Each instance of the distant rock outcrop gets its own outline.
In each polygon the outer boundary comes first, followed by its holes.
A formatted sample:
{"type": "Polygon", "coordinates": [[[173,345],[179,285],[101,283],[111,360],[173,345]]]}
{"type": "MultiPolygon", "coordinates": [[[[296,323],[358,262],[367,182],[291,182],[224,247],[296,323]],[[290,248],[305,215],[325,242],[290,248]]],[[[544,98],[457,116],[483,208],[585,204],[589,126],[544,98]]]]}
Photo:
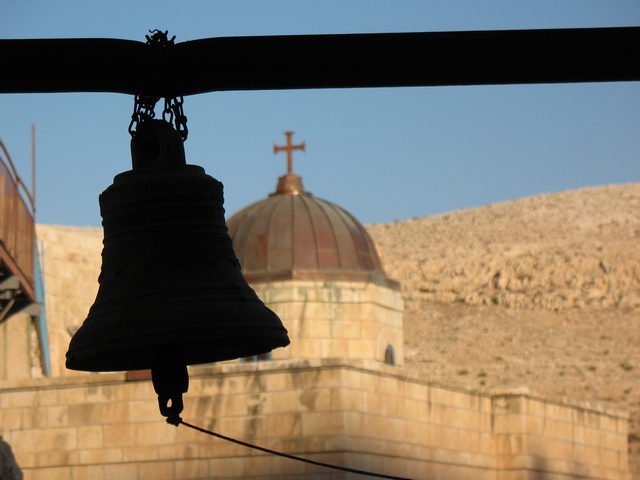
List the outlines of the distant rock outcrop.
{"type": "Polygon", "coordinates": [[[583,189],[564,193],[544,195],[442,215],[389,224],[370,226],[369,230],[382,252],[388,274],[402,282],[407,298],[442,303],[460,302],[471,305],[498,305],[510,308],[557,310],[572,308],[640,308],[640,184],[583,189]]]}

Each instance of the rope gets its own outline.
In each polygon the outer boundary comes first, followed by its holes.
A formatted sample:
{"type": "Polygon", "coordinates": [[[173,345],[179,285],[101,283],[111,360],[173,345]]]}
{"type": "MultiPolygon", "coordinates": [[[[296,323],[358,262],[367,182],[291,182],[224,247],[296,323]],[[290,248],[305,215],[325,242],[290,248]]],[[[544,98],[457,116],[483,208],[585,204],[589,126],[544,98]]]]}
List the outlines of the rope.
{"type": "Polygon", "coordinates": [[[353,469],[315,461],[279,452],[231,438],[190,424],[180,419],[178,424],[182,424],[192,429],[245,447],[255,449],[270,454],[302,462],[333,469],[363,475],[394,480],[411,480],[407,478],[374,473],[361,470],[353,469]]]}

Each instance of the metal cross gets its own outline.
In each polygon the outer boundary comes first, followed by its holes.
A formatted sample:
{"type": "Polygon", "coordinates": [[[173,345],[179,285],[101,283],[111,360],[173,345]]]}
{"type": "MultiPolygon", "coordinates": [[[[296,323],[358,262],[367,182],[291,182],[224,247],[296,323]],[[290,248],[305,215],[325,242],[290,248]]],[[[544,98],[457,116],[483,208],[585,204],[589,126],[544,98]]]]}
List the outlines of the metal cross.
{"type": "Polygon", "coordinates": [[[285,151],[287,152],[287,173],[290,174],[292,173],[292,154],[294,150],[298,150],[305,151],[305,143],[303,142],[298,145],[293,145],[291,138],[294,132],[288,131],[283,133],[285,133],[287,140],[286,146],[278,146],[274,145],[274,154],[277,154],[278,152],[285,151]]]}

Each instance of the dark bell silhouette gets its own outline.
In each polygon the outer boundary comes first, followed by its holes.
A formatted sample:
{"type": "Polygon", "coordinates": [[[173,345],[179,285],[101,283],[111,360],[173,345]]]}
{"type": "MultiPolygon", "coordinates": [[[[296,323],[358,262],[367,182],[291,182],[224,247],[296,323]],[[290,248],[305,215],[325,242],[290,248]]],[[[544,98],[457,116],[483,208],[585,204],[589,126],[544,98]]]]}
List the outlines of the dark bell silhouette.
{"type": "Polygon", "coordinates": [[[224,220],[222,184],[205,173],[202,167],[186,164],[182,139],[169,123],[159,120],[149,120],[140,124],[131,144],[133,169],[116,176],[113,184],[100,195],[100,203],[104,236],[99,291],[87,318],[71,340],[66,357],[66,368],[87,371],[118,371],[152,369],[154,386],[172,384],[159,392],[161,409],[180,392],[186,392],[188,377],[185,384],[186,366],[221,361],[262,354],[289,344],[287,332],[278,316],[265,306],[243,278],[224,220]],[[181,377],[175,381],[160,379],[157,374],[181,377]]]}

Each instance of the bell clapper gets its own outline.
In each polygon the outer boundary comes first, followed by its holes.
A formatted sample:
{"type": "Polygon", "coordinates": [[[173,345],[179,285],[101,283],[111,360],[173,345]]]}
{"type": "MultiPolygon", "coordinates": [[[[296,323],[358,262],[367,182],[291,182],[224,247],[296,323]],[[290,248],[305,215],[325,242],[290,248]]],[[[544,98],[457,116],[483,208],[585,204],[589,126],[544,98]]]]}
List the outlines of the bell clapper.
{"type": "Polygon", "coordinates": [[[180,360],[179,356],[174,354],[170,350],[164,355],[158,356],[154,362],[152,368],[152,381],[155,391],[158,395],[159,408],[161,415],[167,417],[167,423],[177,426],[182,422],[180,415],[184,407],[183,403],[182,394],[188,391],[189,381],[187,367],[184,362],[180,360]]]}

